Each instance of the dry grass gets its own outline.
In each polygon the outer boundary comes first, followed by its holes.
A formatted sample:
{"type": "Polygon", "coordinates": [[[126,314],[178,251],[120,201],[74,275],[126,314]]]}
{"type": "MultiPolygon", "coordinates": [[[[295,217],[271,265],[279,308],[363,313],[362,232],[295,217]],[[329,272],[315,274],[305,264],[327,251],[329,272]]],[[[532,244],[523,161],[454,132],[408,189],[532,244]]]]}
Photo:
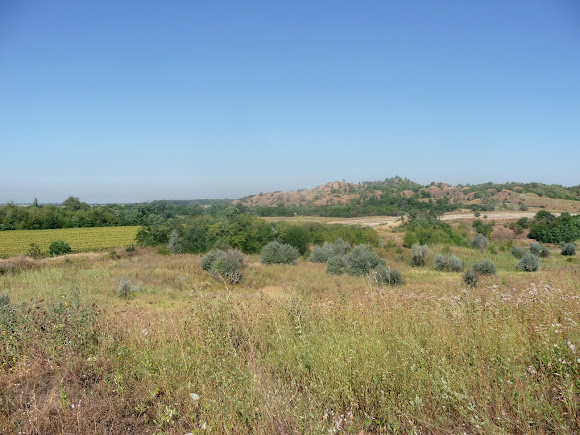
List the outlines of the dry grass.
{"type": "MultiPolygon", "coordinates": [[[[493,256],[499,275],[485,278],[477,290],[466,290],[459,274],[436,272],[432,267],[412,268],[404,256],[387,247],[381,253],[391,265],[403,271],[407,284],[398,288],[379,288],[368,278],[326,275],[325,266],[300,260],[297,265],[262,266],[257,256],[248,257],[244,283],[234,287],[215,280],[201,269],[198,255],[161,256],[150,250],[139,250],[136,256],[101,255],[58,262],[40,261],[36,266],[0,276],[0,293],[9,292],[14,307],[23,302],[31,312],[50,312],[51,301],[66,302],[66,309],[50,323],[37,314],[25,329],[28,346],[0,368],[0,432],[5,433],[281,433],[577,433],[580,429],[579,397],[580,379],[580,333],[580,285],[578,265],[555,255],[544,261],[544,269],[532,275],[514,271],[515,260],[507,252],[493,256]],[[45,329],[56,323],[59,331],[95,332],[97,340],[74,346],[45,329]],[[125,301],[115,295],[120,277],[129,277],[138,288],[134,298],[125,301]],[[77,315],[71,298],[77,288],[84,306],[94,306],[94,324],[77,315]]],[[[448,251],[463,258],[468,264],[487,256],[471,249],[454,247],[448,251]]],[[[5,351],[9,330],[4,322],[0,340],[5,351]]]]}

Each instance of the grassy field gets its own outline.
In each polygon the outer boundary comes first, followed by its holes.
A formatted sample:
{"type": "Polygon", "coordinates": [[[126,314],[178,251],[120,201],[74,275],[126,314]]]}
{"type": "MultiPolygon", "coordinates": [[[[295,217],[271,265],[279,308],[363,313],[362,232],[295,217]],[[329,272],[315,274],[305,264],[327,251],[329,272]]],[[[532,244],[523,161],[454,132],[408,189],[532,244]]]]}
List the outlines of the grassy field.
{"type": "Polygon", "coordinates": [[[429,266],[411,267],[409,251],[386,247],[378,252],[389,264],[403,272],[407,284],[394,288],[377,286],[369,277],[328,276],[323,265],[300,260],[297,265],[261,266],[258,256],[248,256],[244,283],[233,287],[211,278],[201,267],[199,255],[162,255],[140,248],[135,252],[88,254],[34,261],[0,277],[0,294],[9,293],[0,302],[0,429],[2,433],[436,433],[578,433],[580,429],[580,293],[579,266],[576,256],[569,261],[554,250],[551,257],[542,261],[542,270],[532,273],[515,272],[516,261],[509,253],[483,254],[470,248],[435,246],[430,256],[442,251],[460,256],[468,265],[484,257],[492,259],[498,268],[497,275],[483,278],[476,290],[465,287],[459,273],[439,272],[429,266]],[[120,280],[129,278],[135,295],[127,300],[116,295],[120,280]]]}
{"type": "Polygon", "coordinates": [[[26,254],[29,249],[31,243],[36,243],[43,252],[47,253],[49,246],[53,241],[62,240],[68,242],[74,252],[86,252],[126,246],[135,243],[135,237],[139,227],[135,226],[118,227],[79,228],[65,229],[43,230],[27,230],[5,231],[0,232],[0,258],[26,254]]]}

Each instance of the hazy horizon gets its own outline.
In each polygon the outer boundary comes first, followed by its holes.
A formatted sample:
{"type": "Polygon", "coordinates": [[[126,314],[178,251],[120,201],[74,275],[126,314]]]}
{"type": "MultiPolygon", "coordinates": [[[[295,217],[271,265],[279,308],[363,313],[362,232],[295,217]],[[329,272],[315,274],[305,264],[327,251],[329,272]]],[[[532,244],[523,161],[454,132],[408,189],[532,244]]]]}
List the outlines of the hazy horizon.
{"type": "Polygon", "coordinates": [[[261,192],[296,190],[344,179],[351,182],[382,180],[398,174],[425,185],[433,181],[460,184],[517,181],[573,186],[580,184],[580,3],[574,0],[465,2],[460,0],[399,2],[368,1],[360,2],[187,2],[158,3],[67,0],[56,2],[0,2],[0,149],[4,164],[0,173],[0,202],[60,202],[72,195],[91,203],[143,202],[158,199],[237,198],[261,192]]]}

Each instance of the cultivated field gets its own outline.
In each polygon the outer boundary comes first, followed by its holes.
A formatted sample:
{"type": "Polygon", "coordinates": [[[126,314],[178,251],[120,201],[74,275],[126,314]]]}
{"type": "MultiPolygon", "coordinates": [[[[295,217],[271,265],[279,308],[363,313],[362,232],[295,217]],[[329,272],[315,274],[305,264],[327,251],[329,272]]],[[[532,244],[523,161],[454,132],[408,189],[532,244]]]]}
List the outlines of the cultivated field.
{"type": "Polygon", "coordinates": [[[126,226],[122,227],[108,227],[80,228],[45,230],[26,230],[0,231],[0,258],[26,254],[30,247],[30,243],[36,243],[43,252],[47,253],[50,245],[53,241],[62,240],[69,243],[73,252],[79,252],[96,251],[106,249],[126,246],[135,243],[135,237],[139,227],[135,226],[126,226]]]}
{"type": "Polygon", "coordinates": [[[247,256],[244,283],[233,286],[212,278],[201,268],[199,255],[159,255],[152,249],[138,248],[137,252],[86,254],[28,262],[18,271],[0,276],[0,293],[9,293],[0,304],[0,402],[0,432],[5,433],[409,433],[578,433],[580,427],[579,391],[580,387],[580,267],[577,257],[565,259],[554,246],[538,273],[516,272],[516,260],[509,252],[483,253],[467,247],[433,246],[426,267],[411,267],[409,250],[387,245],[378,252],[392,266],[402,271],[406,282],[402,287],[379,287],[370,277],[328,276],[325,265],[299,260],[297,265],[262,265],[258,256],[247,256]],[[476,290],[465,286],[459,273],[435,271],[431,260],[437,252],[457,255],[467,264],[490,257],[498,268],[498,274],[483,278],[476,290]],[[118,295],[120,282],[128,283],[132,297],[126,300],[118,295]]]}

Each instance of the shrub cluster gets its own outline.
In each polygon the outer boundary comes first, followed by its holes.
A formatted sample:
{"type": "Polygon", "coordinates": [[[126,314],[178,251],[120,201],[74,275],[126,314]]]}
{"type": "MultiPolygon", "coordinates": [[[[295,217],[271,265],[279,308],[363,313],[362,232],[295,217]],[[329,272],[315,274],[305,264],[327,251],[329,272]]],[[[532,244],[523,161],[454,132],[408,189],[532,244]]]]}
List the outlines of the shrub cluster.
{"type": "Polygon", "coordinates": [[[412,264],[415,266],[423,266],[426,264],[426,260],[429,253],[429,247],[426,245],[413,244],[412,249],[412,264]]]}
{"type": "Polygon", "coordinates": [[[479,280],[479,275],[477,271],[472,268],[471,268],[467,270],[463,276],[463,281],[468,285],[471,287],[475,288],[476,287],[479,280]]]}
{"type": "Polygon", "coordinates": [[[335,256],[328,259],[327,264],[327,273],[333,275],[338,275],[342,274],[346,272],[346,262],[344,256],[335,256]]]}
{"type": "Polygon", "coordinates": [[[138,289],[138,286],[134,285],[131,279],[127,277],[121,277],[118,284],[117,291],[117,295],[122,298],[126,299],[130,299],[138,289]]]}
{"type": "Polygon", "coordinates": [[[464,267],[464,263],[461,259],[457,257],[452,255],[449,258],[441,254],[437,254],[434,258],[433,262],[435,269],[440,271],[459,272],[463,271],[464,267]]]}
{"type": "Polygon", "coordinates": [[[184,252],[184,250],[183,246],[181,242],[181,238],[179,235],[178,231],[174,229],[172,232],[167,246],[170,252],[174,254],[179,254],[184,252]]]}
{"type": "Polygon", "coordinates": [[[565,242],[561,243],[562,248],[561,250],[561,254],[565,256],[572,256],[576,254],[576,246],[574,243],[570,242],[566,243],[565,242]]]}
{"type": "Polygon", "coordinates": [[[472,269],[478,273],[484,275],[493,275],[497,273],[496,267],[492,261],[488,259],[484,259],[483,261],[477,262],[472,265],[472,269]]]}
{"type": "Polygon", "coordinates": [[[401,272],[395,269],[391,269],[385,265],[380,265],[375,269],[374,278],[376,283],[381,285],[398,286],[403,284],[403,277],[401,272]]]}
{"type": "Polygon", "coordinates": [[[533,254],[527,253],[529,254],[524,255],[521,260],[517,263],[516,268],[518,271],[533,272],[539,270],[540,264],[538,257],[533,254]]]}
{"type": "Polygon", "coordinates": [[[312,252],[309,257],[309,261],[316,263],[325,263],[332,257],[337,256],[344,255],[348,252],[350,248],[350,244],[346,242],[341,238],[339,238],[333,243],[326,242],[321,246],[315,246],[312,252]]]}
{"type": "Polygon", "coordinates": [[[261,262],[264,264],[295,264],[299,254],[298,249],[288,244],[284,244],[273,240],[263,247],[261,253],[261,262]]]}
{"type": "Polygon", "coordinates": [[[201,258],[201,265],[203,269],[209,272],[212,277],[225,280],[228,284],[235,284],[240,283],[243,279],[242,271],[245,267],[244,262],[244,254],[240,251],[236,249],[222,250],[218,249],[210,252],[201,258]]]}

